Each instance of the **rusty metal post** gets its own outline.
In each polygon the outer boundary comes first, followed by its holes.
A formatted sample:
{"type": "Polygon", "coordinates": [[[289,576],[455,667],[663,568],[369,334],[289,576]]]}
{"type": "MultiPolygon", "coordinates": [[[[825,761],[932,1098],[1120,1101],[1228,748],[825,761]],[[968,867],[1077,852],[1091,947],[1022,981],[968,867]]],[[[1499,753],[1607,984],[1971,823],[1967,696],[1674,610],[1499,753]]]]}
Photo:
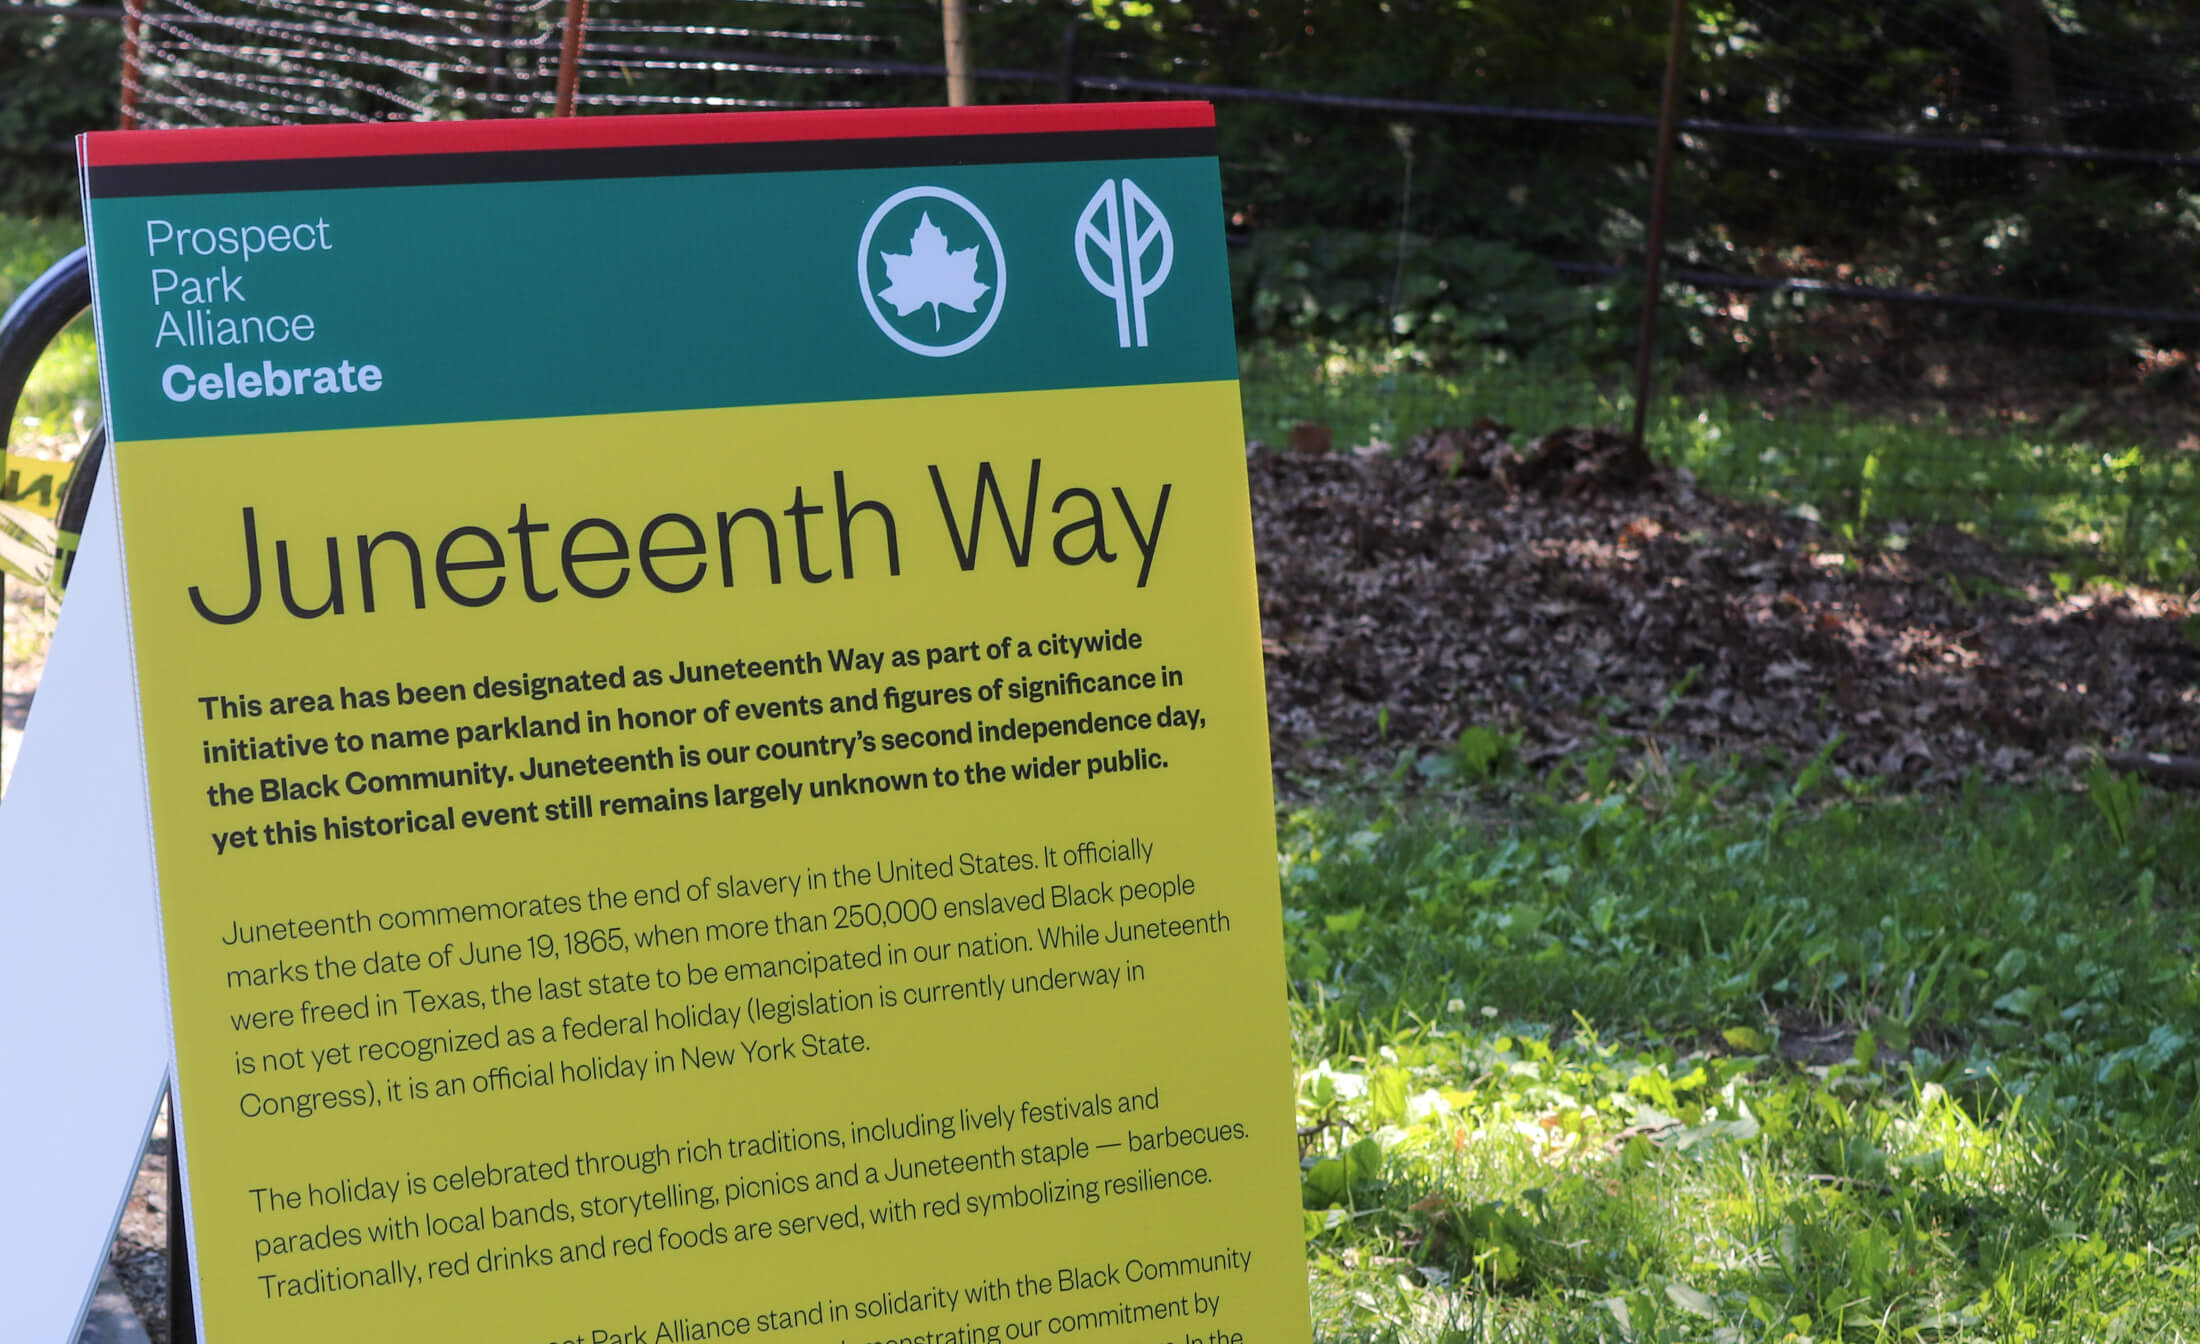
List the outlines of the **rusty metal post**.
{"type": "Polygon", "coordinates": [[[572,116],[578,81],[579,65],[587,19],[587,0],[567,0],[562,39],[561,55],[553,115],[560,117],[572,116]]]}
{"type": "Polygon", "coordinates": [[[140,33],[144,0],[125,0],[124,9],[119,129],[132,130],[138,128],[137,106],[141,81],[140,33]]]}
{"type": "Polygon", "coordinates": [[[1632,439],[1639,448],[1645,443],[1660,290],[1660,273],[1665,239],[1672,153],[1679,87],[1680,64],[1686,41],[1687,0],[1674,0],[1660,107],[1645,264],[1643,304],[1635,371],[1632,439]]]}

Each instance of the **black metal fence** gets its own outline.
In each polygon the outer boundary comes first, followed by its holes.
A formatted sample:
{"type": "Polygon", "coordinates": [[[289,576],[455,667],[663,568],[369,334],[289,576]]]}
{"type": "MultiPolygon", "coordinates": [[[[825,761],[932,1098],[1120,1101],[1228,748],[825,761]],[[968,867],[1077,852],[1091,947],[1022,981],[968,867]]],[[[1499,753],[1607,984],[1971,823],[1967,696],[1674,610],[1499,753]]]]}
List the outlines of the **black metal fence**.
{"type": "MultiPolygon", "coordinates": [[[[2200,53],[2200,21],[2163,20],[2115,39],[2048,34],[2048,66],[2025,77],[1985,6],[1741,0],[1718,25],[1689,28],[1658,331],[1652,446],[1716,486],[1782,495],[1857,530],[1936,518],[1992,528],[2022,546],[2177,573],[2200,510],[2189,351],[2200,328],[2200,124],[2188,57],[2200,53]],[[1889,93],[1881,66],[1930,88],[1889,93]],[[1857,125],[1815,120],[1830,111],[1870,115],[1857,125]]],[[[1523,101],[1540,87],[1509,65],[1450,78],[1368,17],[1364,33],[1394,43],[1390,65],[1350,70],[1351,88],[1291,87],[1304,50],[1267,64],[1121,20],[1121,6],[997,0],[973,5],[982,101],[1196,97],[1217,103],[1252,436],[1402,445],[1427,428],[1488,416],[1530,433],[1571,422],[1625,423],[1646,253],[1662,13],[1643,14],[1626,48],[1582,82],[1580,105],[1523,101]]],[[[146,0],[133,83],[148,124],[539,113],[557,76],[562,0],[484,0],[471,6],[339,5],[329,0],[146,0]]],[[[578,63],[583,113],[939,102],[945,70],[936,7],[913,0],[595,0],[578,63]]],[[[124,7],[17,2],[0,17],[18,23],[118,22],[124,7]]],[[[1455,73],[1479,39],[1464,30],[1443,37],[1455,73]]]]}

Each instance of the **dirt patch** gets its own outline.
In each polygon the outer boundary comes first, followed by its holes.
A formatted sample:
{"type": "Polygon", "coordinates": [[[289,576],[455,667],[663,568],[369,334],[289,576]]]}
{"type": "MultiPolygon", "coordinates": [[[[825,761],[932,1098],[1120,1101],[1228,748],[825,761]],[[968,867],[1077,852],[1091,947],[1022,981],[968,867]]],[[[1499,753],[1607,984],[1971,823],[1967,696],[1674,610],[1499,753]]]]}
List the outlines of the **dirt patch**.
{"type": "Polygon", "coordinates": [[[1393,761],[1402,749],[1446,748],[1474,724],[1520,733],[1530,763],[1546,762],[1613,734],[1699,757],[1774,755],[1798,765],[1830,744],[1837,769],[1910,787],[1940,786],[1972,772],[2018,781],[2059,769],[2073,750],[2124,745],[2183,754],[2200,747],[2200,654],[2186,635],[2187,598],[2126,585],[2059,593],[2048,562],[2014,557],[1952,529],[1912,532],[1901,549],[1854,552],[1810,520],[1701,494],[1684,474],[1653,473],[1607,436],[1568,430],[1522,446],[1487,425],[1423,438],[1396,455],[1249,451],[1273,740],[1283,783],[1336,779],[1393,761]]]}

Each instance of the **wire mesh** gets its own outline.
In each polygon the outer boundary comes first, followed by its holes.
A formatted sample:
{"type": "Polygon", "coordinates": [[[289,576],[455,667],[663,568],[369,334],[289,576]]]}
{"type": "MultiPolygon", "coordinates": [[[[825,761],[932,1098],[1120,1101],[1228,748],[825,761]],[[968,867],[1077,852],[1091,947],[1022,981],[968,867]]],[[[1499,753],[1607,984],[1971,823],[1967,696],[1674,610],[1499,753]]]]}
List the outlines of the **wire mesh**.
{"type": "MultiPolygon", "coordinates": [[[[464,4],[351,3],[347,0],[148,0],[141,8],[137,62],[123,76],[148,127],[525,116],[545,114],[553,107],[565,6],[557,0],[479,0],[464,4]]],[[[733,0],[701,7],[654,0],[593,0],[579,66],[578,107],[622,112],[852,105],[860,100],[816,87],[817,66],[805,56],[867,52],[882,40],[866,28],[863,0],[733,0]]]]}
{"type": "MultiPolygon", "coordinates": [[[[2195,439],[2159,402],[2194,384],[2189,348],[2199,327],[2200,169],[2200,25],[2165,0],[2113,4],[1956,0],[1737,0],[1697,11],[1685,83],[1652,445],[1720,487],[1780,495],[1862,526],[1909,517],[1990,527],[2037,549],[2176,555],[2200,518],[2195,439]],[[2024,11],[2047,15],[2045,62],[2026,67],[2009,23],[2024,11]]],[[[1532,433],[1570,423],[1624,424],[1629,408],[1619,380],[1639,306],[1662,13],[1558,73],[1505,57],[1557,41],[1584,5],[1550,0],[1527,37],[1500,27],[1523,6],[1301,6],[1309,22],[1264,50],[1231,44],[1229,24],[1188,41],[1181,24],[1127,22],[1124,7],[1057,0],[978,0],[974,24],[983,101],[1195,95],[1217,102],[1251,435],[1276,443],[1314,425],[1334,444],[1406,443],[1428,428],[1487,417],[1532,433]]],[[[554,96],[562,3],[552,0],[356,4],[343,0],[147,0],[137,91],[154,125],[541,115],[554,96]]],[[[920,0],[594,0],[579,69],[579,109],[598,113],[936,103],[943,74],[937,8],[920,0]]]]}

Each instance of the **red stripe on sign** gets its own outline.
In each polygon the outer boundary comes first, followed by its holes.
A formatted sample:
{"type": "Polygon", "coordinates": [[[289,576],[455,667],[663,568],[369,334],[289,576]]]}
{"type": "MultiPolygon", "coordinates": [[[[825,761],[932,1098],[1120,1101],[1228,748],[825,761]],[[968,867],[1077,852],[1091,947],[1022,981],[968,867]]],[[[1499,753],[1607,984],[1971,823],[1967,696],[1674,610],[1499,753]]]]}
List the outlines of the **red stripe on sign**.
{"type": "Polygon", "coordinates": [[[1213,107],[1203,101],[653,115],[460,122],[417,122],[96,132],[79,136],[79,157],[86,167],[101,167],[534,150],[904,138],[941,136],[1212,127],[1213,107]]]}

